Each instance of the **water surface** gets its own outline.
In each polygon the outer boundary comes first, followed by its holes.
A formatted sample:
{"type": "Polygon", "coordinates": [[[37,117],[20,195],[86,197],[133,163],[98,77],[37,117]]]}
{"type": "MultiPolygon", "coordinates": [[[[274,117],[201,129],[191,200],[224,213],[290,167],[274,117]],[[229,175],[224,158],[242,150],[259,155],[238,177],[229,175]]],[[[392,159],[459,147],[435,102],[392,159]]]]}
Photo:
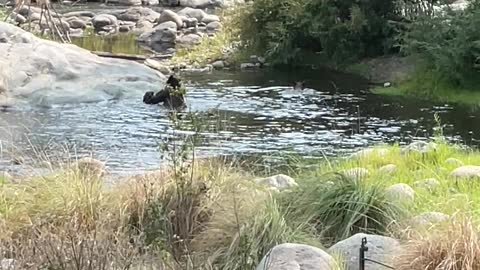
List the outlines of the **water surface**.
{"type": "MultiPolygon", "coordinates": [[[[473,145],[478,143],[480,128],[477,124],[480,113],[474,109],[448,104],[438,104],[417,100],[378,96],[367,93],[368,84],[361,79],[324,70],[316,70],[311,72],[216,72],[212,74],[192,74],[184,76],[188,89],[188,110],[199,114],[204,120],[203,139],[197,149],[198,156],[229,155],[248,155],[252,154],[279,157],[291,154],[298,154],[305,157],[336,156],[381,143],[408,143],[414,140],[425,140],[431,136],[435,127],[434,114],[438,113],[445,127],[444,132],[451,140],[473,145]],[[291,85],[296,80],[307,80],[307,89],[300,93],[293,91],[291,85]]],[[[45,152],[49,155],[66,157],[87,155],[92,152],[99,158],[107,161],[107,165],[113,173],[123,173],[156,167],[161,161],[160,145],[169,137],[182,141],[182,135],[191,134],[192,127],[187,125],[179,130],[174,130],[167,116],[168,111],[160,106],[142,104],[142,95],[97,103],[56,105],[50,108],[24,108],[0,113],[0,126],[4,129],[0,136],[1,144],[0,169],[17,170],[22,167],[12,164],[12,155],[25,156],[28,163],[34,152],[45,152]]]]}

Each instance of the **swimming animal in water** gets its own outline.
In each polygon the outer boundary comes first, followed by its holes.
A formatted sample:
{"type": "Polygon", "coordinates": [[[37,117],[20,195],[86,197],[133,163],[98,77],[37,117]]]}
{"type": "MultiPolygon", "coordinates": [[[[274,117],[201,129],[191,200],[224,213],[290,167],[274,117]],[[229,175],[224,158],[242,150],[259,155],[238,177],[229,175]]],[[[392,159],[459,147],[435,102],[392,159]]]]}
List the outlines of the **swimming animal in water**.
{"type": "Polygon", "coordinates": [[[167,80],[165,88],[160,91],[156,93],[152,91],[147,92],[144,94],[143,101],[146,104],[158,104],[163,102],[164,106],[168,107],[172,109],[178,109],[183,108],[186,104],[182,86],[181,84],[181,80],[177,78],[172,74],[167,80]]]}
{"type": "Polygon", "coordinates": [[[305,88],[305,81],[296,81],[294,84],[293,88],[295,89],[293,90],[298,90],[298,91],[306,89],[305,88]]]}

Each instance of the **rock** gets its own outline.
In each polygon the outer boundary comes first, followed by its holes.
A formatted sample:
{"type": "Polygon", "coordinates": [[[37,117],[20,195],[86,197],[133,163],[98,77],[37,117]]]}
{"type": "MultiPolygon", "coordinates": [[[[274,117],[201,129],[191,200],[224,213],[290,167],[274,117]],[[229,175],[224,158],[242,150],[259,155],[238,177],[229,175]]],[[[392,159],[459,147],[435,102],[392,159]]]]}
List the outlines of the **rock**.
{"type": "Polygon", "coordinates": [[[160,17],[160,13],[157,12],[149,8],[145,7],[131,7],[131,8],[116,13],[115,15],[119,20],[126,21],[135,22],[144,21],[148,21],[152,23],[156,22],[160,17]]]}
{"type": "Polygon", "coordinates": [[[466,165],[468,166],[462,166],[452,171],[451,176],[452,177],[457,178],[468,179],[475,178],[479,178],[480,176],[480,166],[466,165]]]}
{"type": "Polygon", "coordinates": [[[137,35],[141,36],[142,34],[154,32],[153,31],[154,26],[152,22],[146,21],[138,21],[134,29],[134,33],[137,35]]]}
{"type": "Polygon", "coordinates": [[[96,16],[92,18],[92,23],[96,31],[101,31],[106,29],[110,30],[110,28],[114,28],[117,29],[118,27],[118,21],[116,17],[112,15],[108,14],[101,14],[96,16]]]}
{"type": "Polygon", "coordinates": [[[184,22],[180,16],[174,12],[170,10],[164,10],[161,14],[158,20],[159,23],[161,23],[169,21],[175,22],[177,25],[177,29],[180,29],[183,25],[184,22]]]}
{"type": "Polygon", "coordinates": [[[170,48],[174,48],[175,46],[177,35],[177,27],[176,23],[170,21],[162,23],[155,27],[152,31],[142,34],[139,38],[140,41],[144,42],[154,50],[158,52],[164,52],[170,48]]]}
{"type": "Polygon", "coordinates": [[[251,63],[243,63],[240,65],[240,69],[243,70],[247,70],[256,69],[256,68],[255,64],[251,63]]]}
{"type": "Polygon", "coordinates": [[[207,32],[212,33],[219,31],[222,27],[222,24],[219,22],[213,21],[215,22],[211,22],[207,24],[206,28],[207,32]]]}
{"type": "Polygon", "coordinates": [[[397,166],[394,164],[390,164],[383,166],[380,168],[379,167],[379,172],[385,174],[391,174],[395,173],[396,169],[397,171],[397,166]]]}
{"type": "Polygon", "coordinates": [[[0,22],[0,36],[4,35],[8,43],[0,43],[0,50],[9,54],[0,54],[0,64],[2,68],[0,74],[0,81],[6,81],[6,92],[16,105],[28,104],[36,106],[49,107],[55,104],[77,104],[83,102],[97,102],[117,99],[122,96],[135,97],[141,96],[147,91],[157,91],[165,81],[165,76],[143,65],[132,61],[99,57],[86,50],[71,44],[63,44],[38,38],[32,34],[10,24],[0,22]]]}
{"type": "MultiPolygon", "coordinates": [[[[25,17],[29,17],[31,14],[36,13],[40,14],[41,13],[41,9],[39,7],[24,5],[18,10],[18,14],[19,14],[25,17]]],[[[53,13],[52,16],[54,15],[53,13]]]]}
{"type": "Polygon", "coordinates": [[[94,12],[90,11],[72,11],[74,12],[70,12],[63,14],[63,17],[67,18],[72,17],[87,17],[92,18],[96,16],[96,14],[94,12]]]}
{"type": "MultiPolygon", "coordinates": [[[[337,255],[341,256],[347,270],[359,270],[359,251],[363,238],[366,237],[368,250],[366,253],[367,258],[386,264],[391,264],[393,261],[395,256],[400,249],[400,243],[395,239],[384,236],[359,233],[337,243],[328,249],[328,253],[332,255],[337,255]]],[[[385,270],[383,266],[367,261],[365,264],[365,269],[372,270],[385,270]]]]}
{"type": "Polygon", "coordinates": [[[100,176],[104,174],[105,172],[105,163],[102,162],[96,159],[90,158],[82,158],[76,162],[75,167],[81,173],[87,175],[100,176]]]}
{"type": "Polygon", "coordinates": [[[432,190],[436,188],[440,185],[440,183],[437,179],[433,178],[429,178],[421,181],[418,181],[414,182],[414,186],[416,187],[420,187],[427,188],[427,189],[432,190]]]}
{"type": "Polygon", "coordinates": [[[268,254],[264,257],[256,268],[256,270],[300,270],[298,269],[307,270],[328,270],[339,269],[333,257],[321,249],[311,246],[301,244],[285,243],[276,246],[270,250],[268,254]]]}
{"type": "Polygon", "coordinates": [[[121,25],[119,28],[119,32],[121,33],[125,33],[130,31],[131,29],[131,27],[127,25],[121,25]]]}
{"type": "Polygon", "coordinates": [[[398,183],[400,184],[395,184],[391,186],[386,189],[386,195],[389,200],[396,202],[400,202],[411,203],[414,201],[415,196],[415,192],[409,185],[402,183],[398,183]]]}
{"type": "Polygon", "coordinates": [[[225,67],[224,61],[216,61],[212,63],[213,68],[216,69],[224,69],[225,67]]]}
{"type": "Polygon", "coordinates": [[[369,175],[369,171],[367,169],[358,167],[356,168],[349,169],[339,172],[343,175],[348,178],[355,179],[361,179],[366,177],[369,175]]]}
{"type": "Polygon", "coordinates": [[[259,184],[274,188],[278,190],[281,190],[291,188],[298,185],[294,179],[288,176],[283,174],[278,174],[280,175],[271,176],[266,178],[258,179],[255,181],[259,184]]]}
{"type": "Polygon", "coordinates": [[[196,18],[198,22],[201,22],[206,15],[207,15],[204,11],[200,9],[196,9],[188,7],[179,11],[178,14],[180,16],[184,16],[188,18],[196,18]]]}
{"type": "Polygon", "coordinates": [[[119,4],[117,5],[134,6],[141,6],[142,4],[142,0],[115,0],[115,3],[119,4]]]}
{"type": "Polygon", "coordinates": [[[142,4],[142,5],[147,6],[154,6],[159,5],[159,0],[141,0],[142,4]]]}
{"type": "Polygon", "coordinates": [[[21,24],[25,24],[23,23],[27,22],[27,19],[23,16],[19,14],[16,14],[12,13],[10,17],[17,23],[21,24]]]}
{"type": "Polygon", "coordinates": [[[253,63],[258,63],[259,61],[258,60],[258,56],[256,55],[250,55],[250,61],[253,63]]]}
{"type": "Polygon", "coordinates": [[[207,14],[203,17],[202,22],[208,25],[209,23],[214,22],[220,22],[220,18],[217,15],[207,14]]]}
{"type": "Polygon", "coordinates": [[[4,171],[0,171],[0,180],[5,181],[9,181],[13,178],[12,177],[8,172],[4,171]]]}
{"type": "Polygon", "coordinates": [[[19,157],[14,157],[12,160],[13,164],[18,165],[24,164],[25,163],[25,159],[23,157],[17,156],[19,157]]]}
{"type": "MultiPolygon", "coordinates": [[[[29,18],[27,19],[33,22],[34,21],[39,21],[40,19],[40,14],[38,13],[31,13],[30,16],[26,17],[29,18]]],[[[43,19],[45,19],[44,17],[43,19]]]]}
{"type": "Polygon", "coordinates": [[[423,141],[417,141],[419,142],[414,142],[402,149],[402,154],[410,153],[414,152],[421,153],[426,153],[430,151],[434,150],[437,148],[437,144],[432,142],[428,143],[423,141]]]}
{"type": "Polygon", "coordinates": [[[183,72],[190,73],[207,73],[212,71],[213,69],[214,68],[210,65],[205,66],[207,67],[201,68],[188,67],[181,69],[183,72]]]}
{"type": "Polygon", "coordinates": [[[359,151],[355,153],[350,156],[352,158],[360,158],[372,155],[376,155],[382,157],[387,155],[389,151],[387,150],[389,149],[379,148],[368,148],[359,151]]]}
{"type": "Polygon", "coordinates": [[[179,2],[180,6],[182,6],[194,8],[199,8],[203,9],[209,7],[215,6],[220,7],[222,1],[220,0],[180,0],[179,2]]]}
{"type": "Polygon", "coordinates": [[[165,75],[169,75],[173,72],[167,66],[163,64],[156,60],[152,59],[146,59],[144,62],[145,65],[159,71],[160,72],[165,75]]]}
{"type": "Polygon", "coordinates": [[[445,160],[445,163],[452,166],[458,166],[456,167],[463,166],[464,164],[461,160],[454,158],[449,158],[445,160]]]}
{"type": "Polygon", "coordinates": [[[13,270],[18,268],[16,268],[16,264],[17,264],[15,259],[1,259],[0,264],[0,269],[5,270],[13,270]]]}
{"type": "Polygon", "coordinates": [[[182,18],[183,26],[186,28],[196,28],[198,25],[198,20],[196,18],[192,18],[183,16],[180,18],[182,18]]]}
{"type": "Polygon", "coordinates": [[[69,23],[70,27],[70,28],[77,29],[86,29],[87,25],[85,22],[75,17],[69,17],[72,18],[67,21],[69,23]]]}
{"type": "Polygon", "coordinates": [[[73,37],[82,37],[84,33],[83,29],[71,29],[69,32],[70,36],[73,37]]]}
{"type": "Polygon", "coordinates": [[[180,4],[180,0],[160,0],[161,4],[165,6],[179,6],[180,4]]]}
{"type": "Polygon", "coordinates": [[[441,223],[449,220],[450,216],[446,214],[438,212],[426,212],[417,216],[412,219],[412,223],[416,225],[423,226],[428,225],[426,226],[432,225],[436,223],[441,223]]]}
{"type": "Polygon", "coordinates": [[[177,44],[184,48],[191,48],[201,43],[202,39],[202,37],[197,34],[186,34],[188,35],[184,35],[177,39],[177,44]]]}

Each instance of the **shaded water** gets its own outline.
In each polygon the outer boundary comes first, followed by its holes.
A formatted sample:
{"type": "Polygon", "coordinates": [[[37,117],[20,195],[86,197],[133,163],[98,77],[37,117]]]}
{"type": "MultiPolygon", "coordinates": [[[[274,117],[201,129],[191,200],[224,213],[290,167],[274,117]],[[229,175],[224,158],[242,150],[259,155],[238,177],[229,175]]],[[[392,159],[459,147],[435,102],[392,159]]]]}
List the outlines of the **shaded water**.
{"type": "MultiPolygon", "coordinates": [[[[364,81],[341,74],[319,70],[309,73],[280,73],[254,72],[234,73],[218,72],[210,74],[184,76],[188,86],[188,110],[202,114],[208,129],[202,133],[204,139],[197,149],[199,156],[256,154],[279,156],[294,153],[307,157],[344,154],[357,149],[384,142],[407,143],[415,139],[423,140],[431,136],[435,123],[433,115],[438,113],[445,125],[445,133],[450,139],[470,144],[478,144],[480,126],[476,125],[480,113],[466,108],[443,104],[435,104],[422,101],[376,96],[362,90],[368,88],[364,81]],[[301,94],[295,93],[289,85],[297,79],[307,79],[308,88],[301,94]]],[[[14,144],[21,155],[31,155],[33,146],[39,149],[51,149],[47,152],[55,156],[63,152],[58,143],[68,148],[70,153],[87,154],[92,151],[101,159],[105,159],[109,168],[118,173],[155,167],[161,162],[159,146],[166,138],[178,138],[192,130],[188,126],[175,134],[167,117],[167,112],[163,107],[142,104],[142,96],[135,99],[122,99],[90,104],[72,104],[43,108],[34,108],[0,113],[0,125],[6,129],[0,136],[2,149],[8,149],[10,144],[14,144]]],[[[16,170],[9,155],[3,154],[0,158],[0,169],[16,170]]]]}

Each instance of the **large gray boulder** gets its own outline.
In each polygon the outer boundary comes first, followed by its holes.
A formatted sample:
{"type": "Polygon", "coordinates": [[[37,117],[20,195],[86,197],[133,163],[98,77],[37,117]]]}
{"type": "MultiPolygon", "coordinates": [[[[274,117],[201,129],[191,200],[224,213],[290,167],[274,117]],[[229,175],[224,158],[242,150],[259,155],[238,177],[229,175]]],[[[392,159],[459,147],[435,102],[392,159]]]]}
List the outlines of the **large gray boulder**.
{"type": "Polygon", "coordinates": [[[94,17],[93,16],[92,23],[96,31],[105,31],[109,32],[118,29],[118,22],[117,18],[113,15],[109,14],[101,14],[94,17]]]}
{"type": "Polygon", "coordinates": [[[282,174],[281,174],[276,175],[265,178],[258,179],[255,181],[259,184],[264,185],[268,187],[273,188],[278,190],[282,190],[294,187],[298,185],[294,179],[286,175],[282,174]]]}
{"type": "Polygon", "coordinates": [[[117,5],[134,6],[138,6],[142,5],[142,0],[111,0],[108,2],[119,4],[117,5]]]}
{"type": "Polygon", "coordinates": [[[84,21],[76,17],[70,17],[66,19],[72,29],[86,29],[87,25],[88,24],[84,21]]]}
{"type": "Polygon", "coordinates": [[[131,8],[117,12],[114,14],[119,20],[126,21],[134,22],[143,21],[148,21],[153,23],[157,21],[160,16],[161,15],[157,12],[149,8],[143,7],[131,7],[131,8]]]}
{"type": "Polygon", "coordinates": [[[48,107],[57,104],[106,101],[123,97],[132,97],[140,100],[145,91],[156,91],[164,85],[165,77],[158,72],[143,65],[131,61],[99,57],[86,50],[70,44],[63,44],[41,39],[15,26],[0,21],[0,35],[5,43],[0,43],[0,61],[0,81],[4,86],[2,103],[6,102],[11,106],[44,106],[48,107]]]}
{"type": "Polygon", "coordinates": [[[451,177],[453,177],[459,179],[467,179],[480,178],[480,166],[468,165],[464,166],[459,167],[451,172],[451,177]]]}
{"type": "Polygon", "coordinates": [[[175,47],[177,35],[177,25],[173,22],[169,21],[160,24],[150,31],[144,33],[139,36],[138,40],[144,43],[150,47],[154,50],[158,52],[164,52],[170,49],[175,47]]]}
{"type": "Polygon", "coordinates": [[[168,22],[166,21],[171,21],[176,23],[178,29],[182,27],[183,23],[182,17],[172,11],[167,9],[162,12],[158,20],[159,23],[168,22]]]}
{"type": "Polygon", "coordinates": [[[185,48],[192,48],[195,46],[200,44],[202,40],[202,38],[201,36],[197,34],[191,33],[192,34],[187,34],[177,38],[176,42],[180,47],[185,48]]]}
{"type": "Polygon", "coordinates": [[[204,16],[202,22],[208,25],[209,23],[214,22],[220,22],[220,18],[216,15],[208,14],[204,16]]]}
{"type": "Polygon", "coordinates": [[[178,12],[178,15],[183,16],[189,18],[195,18],[199,22],[203,21],[204,17],[207,16],[207,13],[200,9],[190,8],[191,7],[186,7],[178,12]]]}
{"type": "Polygon", "coordinates": [[[221,6],[221,0],[180,0],[179,2],[181,6],[189,7],[194,8],[205,8],[215,6],[221,6]]]}
{"type": "Polygon", "coordinates": [[[407,184],[403,183],[400,183],[389,186],[385,191],[385,194],[388,199],[393,202],[398,203],[413,203],[415,198],[415,192],[412,187],[407,184]]]}
{"type": "Polygon", "coordinates": [[[331,255],[320,249],[315,247],[301,244],[285,243],[276,246],[265,256],[256,268],[256,270],[331,270],[338,269],[335,261],[331,255]]]}
{"type": "MultiPolygon", "coordinates": [[[[381,263],[390,264],[393,262],[395,254],[400,250],[400,244],[398,240],[389,237],[359,233],[337,243],[328,249],[329,254],[341,256],[347,270],[359,270],[359,250],[363,238],[366,237],[368,250],[365,254],[366,258],[381,262],[381,263]]],[[[370,262],[365,262],[365,268],[369,270],[384,270],[384,267],[370,262]]]]}
{"type": "Polygon", "coordinates": [[[450,216],[446,214],[439,212],[426,212],[416,216],[412,219],[412,223],[415,225],[420,226],[430,226],[437,223],[447,222],[450,218],[450,216]]]}

